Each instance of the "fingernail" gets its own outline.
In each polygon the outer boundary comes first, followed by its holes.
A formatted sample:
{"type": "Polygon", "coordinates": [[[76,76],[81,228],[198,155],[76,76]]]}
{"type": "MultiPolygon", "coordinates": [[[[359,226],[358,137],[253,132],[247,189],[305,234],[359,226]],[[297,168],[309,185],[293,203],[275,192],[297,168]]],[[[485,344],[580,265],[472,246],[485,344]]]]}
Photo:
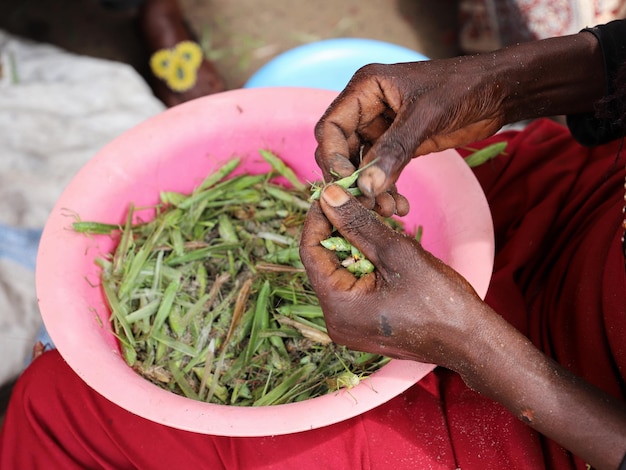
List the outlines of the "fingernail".
{"type": "Polygon", "coordinates": [[[385,172],[378,167],[374,166],[364,170],[359,179],[359,185],[363,190],[363,191],[371,195],[373,195],[376,189],[381,188],[384,184],[386,177],[385,172]]]}
{"type": "Polygon", "coordinates": [[[329,184],[323,191],[321,195],[325,202],[331,206],[336,207],[340,206],[346,203],[349,199],[349,195],[339,186],[335,184],[329,184]]]}

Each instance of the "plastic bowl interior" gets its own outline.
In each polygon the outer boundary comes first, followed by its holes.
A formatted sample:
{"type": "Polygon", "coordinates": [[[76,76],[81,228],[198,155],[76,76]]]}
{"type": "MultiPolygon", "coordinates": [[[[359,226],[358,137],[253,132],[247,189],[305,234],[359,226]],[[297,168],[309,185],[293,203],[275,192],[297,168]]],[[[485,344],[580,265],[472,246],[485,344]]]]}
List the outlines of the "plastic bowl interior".
{"type": "MultiPolygon", "coordinates": [[[[340,391],[299,403],[256,408],[214,405],[191,400],[164,390],[137,375],[123,360],[108,322],[109,311],[99,287],[99,273],[93,258],[114,249],[113,242],[106,236],[91,237],[73,232],[70,228],[76,214],[83,220],[122,223],[130,201],[137,207],[155,204],[162,190],[189,192],[210,172],[234,155],[242,156],[244,170],[250,172],[268,171],[268,167],[257,153],[260,148],[270,149],[286,160],[304,181],[319,181],[319,171],[314,160],[313,125],[336,95],[333,91],[287,88],[237,90],[202,98],[168,110],[125,133],[105,147],[78,172],[55,205],[43,232],[38,255],[36,275],[37,293],[45,326],[64,359],[86,383],[106,398],[131,412],[164,425],[201,433],[230,436],[259,436],[292,433],[320,427],[347,419],[382,404],[405,390],[433,369],[432,365],[394,360],[347,393],[340,391]]],[[[397,186],[412,202],[411,214],[406,218],[407,228],[424,225],[423,245],[467,278],[482,297],[486,292],[493,265],[493,233],[491,217],[483,192],[472,173],[456,152],[449,151],[416,159],[404,172],[397,186]]]]}

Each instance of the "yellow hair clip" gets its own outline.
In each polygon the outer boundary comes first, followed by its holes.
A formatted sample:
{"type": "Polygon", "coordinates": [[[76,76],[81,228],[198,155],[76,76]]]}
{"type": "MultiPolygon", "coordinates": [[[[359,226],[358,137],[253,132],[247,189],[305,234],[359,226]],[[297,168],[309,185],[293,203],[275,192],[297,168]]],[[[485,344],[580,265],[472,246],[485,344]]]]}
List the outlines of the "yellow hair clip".
{"type": "Polygon", "coordinates": [[[193,88],[197,80],[197,72],[202,62],[203,56],[202,50],[197,43],[190,41],[184,41],[169,49],[162,49],[155,52],[150,59],[150,67],[155,76],[165,81],[168,87],[174,91],[179,92],[183,92],[193,88]]]}

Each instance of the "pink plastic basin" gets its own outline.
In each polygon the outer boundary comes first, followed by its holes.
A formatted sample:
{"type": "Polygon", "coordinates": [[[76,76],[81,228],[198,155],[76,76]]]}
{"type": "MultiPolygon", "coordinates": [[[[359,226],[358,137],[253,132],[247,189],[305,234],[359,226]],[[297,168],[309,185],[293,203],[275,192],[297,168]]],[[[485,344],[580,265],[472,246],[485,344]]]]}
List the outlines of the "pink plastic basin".
{"type": "MultiPolygon", "coordinates": [[[[433,365],[394,360],[348,393],[344,390],[300,403],[257,408],[224,406],[199,402],[165,391],[137,375],[123,360],[108,322],[109,311],[99,286],[99,271],[93,259],[114,249],[113,242],[106,236],[91,237],[73,232],[70,226],[76,214],[83,220],[122,223],[130,201],[139,207],[154,204],[163,190],[189,192],[210,172],[235,155],[243,158],[245,172],[261,172],[270,169],[257,153],[260,148],[270,149],[286,160],[304,181],[320,180],[320,172],[314,161],[314,124],[337,94],[333,91],[287,88],[237,90],[210,96],[170,109],[125,133],[105,147],[75,176],[56,204],[45,227],[39,249],[36,274],[37,293],[45,326],[63,358],[86,383],[109,400],[135,414],[168,426],[201,433],[230,436],[257,436],[285,434],[317,428],[344,420],[376,407],[404,391],[433,369],[433,365]]],[[[486,292],[493,265],[493,229],[489,210],[483,193],[472,173],[455,151],[418,158],[405,170],[397,186],[412,202],[412,210],[405,220],[408,229],[424,225],[423,245],[467,278],[482,297],[486,292]]]]}

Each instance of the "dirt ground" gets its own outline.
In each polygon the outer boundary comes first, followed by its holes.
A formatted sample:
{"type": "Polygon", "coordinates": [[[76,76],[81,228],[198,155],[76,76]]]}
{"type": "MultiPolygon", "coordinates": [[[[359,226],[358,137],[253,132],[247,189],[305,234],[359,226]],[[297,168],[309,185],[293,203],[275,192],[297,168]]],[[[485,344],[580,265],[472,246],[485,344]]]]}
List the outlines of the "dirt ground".
{"type": "MultiPolygon", "coordinates": [[[[211,59],[215,61],[229,88],[239,88],[261,66],[277,54],[299,45],[317,40],[340,37],[358,37],[382,40],[411,48],[431,58],[447,57],[457,54],[457,23],[456,0],[367,0],[314,0],[180,0],[188,20],[211,59]]],[[[135,28],[133,11],[115,11],[103,9],[96,0],[3,0],[0,4],[0,29],[39,41],[55,44],[73,52],[130,63],[144,76],[147,69],[147,56],[141,45],[135,28]]]]}

